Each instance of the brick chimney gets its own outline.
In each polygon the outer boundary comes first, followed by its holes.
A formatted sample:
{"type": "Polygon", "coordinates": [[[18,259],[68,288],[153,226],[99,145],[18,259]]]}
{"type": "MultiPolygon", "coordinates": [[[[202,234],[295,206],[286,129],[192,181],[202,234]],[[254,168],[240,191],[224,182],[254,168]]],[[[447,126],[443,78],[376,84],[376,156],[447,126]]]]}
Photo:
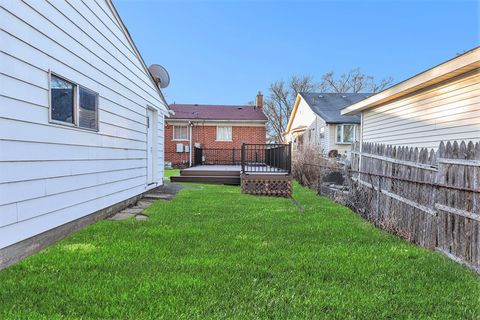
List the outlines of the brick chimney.
{"type": "Polygon", "coordinates": [[[263,96],[261,92],[259,91],[256,97],[256,107],[260,110],[264,109],[263,108],[263,96]]]}

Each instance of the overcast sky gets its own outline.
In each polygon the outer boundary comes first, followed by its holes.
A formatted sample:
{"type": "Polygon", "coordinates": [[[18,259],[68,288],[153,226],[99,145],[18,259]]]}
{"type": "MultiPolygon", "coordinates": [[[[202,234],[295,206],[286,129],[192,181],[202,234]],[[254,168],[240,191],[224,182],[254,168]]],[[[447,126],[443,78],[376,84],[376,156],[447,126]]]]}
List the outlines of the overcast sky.
{"type": "Polygon", "coordinates": [[[322,74],[329,71],[340,73],[356,67],[378,78],[392,76],[397,83],[458,54],[479,45],[479,2],[473,1],[302,1],[162,1],[114,0],[115,5],[147,64],[158,63],[166,67],[171,77],[171,85],[163,91],[169,103],[244,104],[254,99],[257,91],[267,92],[269,83],[297,74],[309,74],[319,79],[322,74]]]}

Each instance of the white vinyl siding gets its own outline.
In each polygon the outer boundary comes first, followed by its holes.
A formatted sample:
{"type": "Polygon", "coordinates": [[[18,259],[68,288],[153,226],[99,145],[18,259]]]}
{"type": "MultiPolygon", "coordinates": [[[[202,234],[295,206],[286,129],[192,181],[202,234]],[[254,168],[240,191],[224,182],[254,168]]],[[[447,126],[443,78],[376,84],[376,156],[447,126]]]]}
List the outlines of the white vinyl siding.
{"type": "Polygon", "coordinates": [[[230,126],[217,126],[216,135],[216,140],[219,141],[232,141],[232,127],[230,126]]]}
{"type": "Polygon", "coordinates": [[[0,223],[0,248],[4,247],[109,206],[146,191],[146,159],[147,105],[158,110],[156,170],[159,184],[163,175],[164,114],[166,110],[150,78],[106,2],[102,0],[82,1],[57,1],[28,0],[24,1],[3,1],[0,10],[0,79],[0,223]],[[98,132],[49,122],[49,71],[61,76],[98,94],[98,132]]]}
{"type": "MultiPolygon", "coordinates": [[[[338,144],[336,141],[336,124],[328,124],[320,117],[315,113],[313,111],[302,97],[299,103],[297,112],[292,122],[291,131],[293,131],[298,128],[305,128],[303,132],[297,133],[296,132],[290,133],[290,136],[286,138],[294,144],[294,151],[296,147],[293,139],[300,134],[304,134],[303,142],[315,148],[319,148],[320,152],[327,155],[330,150],[337,150],[339,154],[349,156],[349,152],[351,148],[351,144],[338,144]]],[[[355,137],[358,137],[359,125],[355,125],[355,137]]]]}
{"type": "Polygon", "coordinates": [[[363,141],[399,145],[404,145],[433,148],[437,148],[441,140],[469,140],[480,141],[480,69],[473,72],[455,78],[436,86],[426,89],[385,105],[364,111],[363,116],[363,141]]]}

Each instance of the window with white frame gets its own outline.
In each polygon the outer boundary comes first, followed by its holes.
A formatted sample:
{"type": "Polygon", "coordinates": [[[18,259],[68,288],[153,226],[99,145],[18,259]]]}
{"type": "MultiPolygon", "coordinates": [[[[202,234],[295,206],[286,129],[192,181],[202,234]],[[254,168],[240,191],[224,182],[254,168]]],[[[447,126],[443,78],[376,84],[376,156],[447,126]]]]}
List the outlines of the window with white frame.
{"type": "Polygon", "coordinates": [[[98,130],[98,94],[93,91],[62,78],[56,75],[51,74],[50,79],[50,120],[55,123],[66,124],[86,129],[94,130],[98,130]]]}
{"type": "Polygon", "coordinates": [[[188,126],[186,125],[177,125],[173,126],[173,140],[188,140],[188,126]]]}
{"type": "Polygon", "coordinates": [[[341,124],[336,126],[336,143],[343,144],[350,144],[354,142],[356,137],[355,130],[356,129],[356,125],[350,124],[341,124]]]}
{"type": "Polygon", "coordinates": [[[219,141],[232,141],[232,127],[230,126],[217,126],[217,135],[216,140],[219,141]]]}

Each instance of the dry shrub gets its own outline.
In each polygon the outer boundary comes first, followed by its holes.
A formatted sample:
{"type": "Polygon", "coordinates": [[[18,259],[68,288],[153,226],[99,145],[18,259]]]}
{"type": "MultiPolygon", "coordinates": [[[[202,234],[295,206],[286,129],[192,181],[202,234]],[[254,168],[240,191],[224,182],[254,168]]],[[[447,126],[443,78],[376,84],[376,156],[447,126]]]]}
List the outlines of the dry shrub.
{"type": "Polygon", "coordinates": [[[312,147],[305,147],[295,152],[292,165],[292,172],[295,179],[301,184],[319,191],[321,184],[332,180],[332,175],[343,176],[343,170],[341,164],[333,159],[327,158],[316,149],[312,147]]]}

